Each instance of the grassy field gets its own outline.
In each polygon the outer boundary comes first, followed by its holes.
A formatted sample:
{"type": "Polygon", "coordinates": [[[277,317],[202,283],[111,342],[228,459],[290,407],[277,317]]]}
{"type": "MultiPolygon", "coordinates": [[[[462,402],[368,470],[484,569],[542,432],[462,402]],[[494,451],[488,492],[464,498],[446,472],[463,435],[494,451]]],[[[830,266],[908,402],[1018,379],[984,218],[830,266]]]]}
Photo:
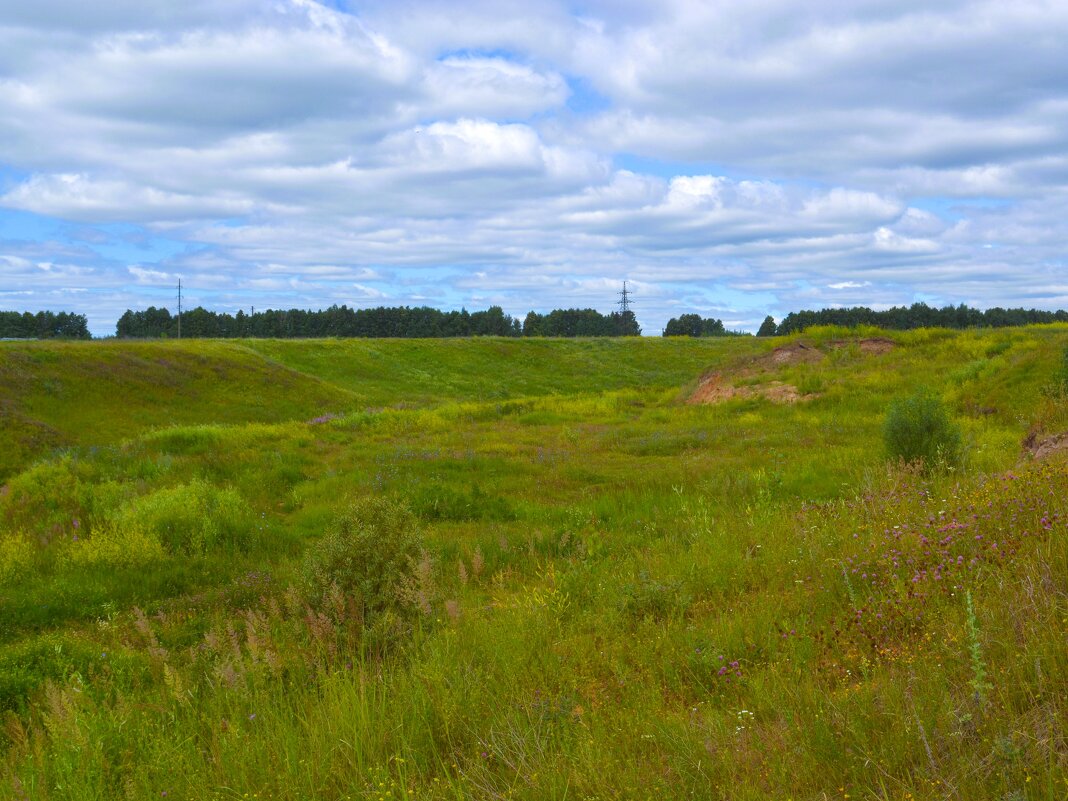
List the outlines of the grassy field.
{"type": "Polygon", "coordinates": [[[449,401],[476,401],[642,387],[662,389],[688,381],[707,364],[752,349],[752,343],[643,341],[639,348],[632,342],[603,339],[561,343],[543,340],[287,340],[131,342],[64,342],[0,343],[0,481],[38,458],[75,446],[108,446],[156,427],[205,423],[265,423],[299,420],[369,408],[427,406],[449,401]]]}
{"type": "Polygon", "coordinates": [[[1035,461],[1022,447],[1068,429],[1063,375],[1068,326],[978,332],[814,330],[788,340],[499,340],[0,344],[0,799],[1044,799],[1068,797],[1068,464],[1058,455],[1035,461]],[[889,406],[923,385],[944,402],[964,435],[961,459],[927,471],[888,460],[881,435],[889,406]]]}

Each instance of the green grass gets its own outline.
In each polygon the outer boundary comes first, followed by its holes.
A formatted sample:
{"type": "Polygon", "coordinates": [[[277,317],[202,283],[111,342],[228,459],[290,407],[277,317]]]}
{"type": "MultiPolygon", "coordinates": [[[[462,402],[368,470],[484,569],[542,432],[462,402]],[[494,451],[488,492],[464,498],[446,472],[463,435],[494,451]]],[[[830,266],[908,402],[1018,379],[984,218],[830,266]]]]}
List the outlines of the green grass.
{"type": "Polygon", "coordinates": [[[553,394],[595,393],[626,388],[660,388],[680,386],[709,365],[756,352],[763,344],[752,339],[722,340],[639,338],[543,339],[478,338],[442,340],[244,340],[243,345],[286,367],[317,377],[355,393],[366,406],[426,405],[444,401],[492,401],[553,394]]]}
{"type": "Polygon", "coordinates": [[[501,400],[516,397],[595,392],[632,387],[663,388],[681,385],[704,367],[756,347],[750,340],[731,348],[723,341],[668,342],[656,339],[522,340],[482,338],[453,340],[300,340],[0,343],[0,407],[5,421],[0,433],[0,481],[39,458],[73,446],[110,445],[154,427],[208,423],[228,424],[301,420],[363,408],[428,406],[448,401],[501,400]]]}
{"type": "MultiPolygon", "coordinates": [[[[92,424],[60,455],[37,450],[17,464],[0,494],[0,779],[0,799],[267,799],[1060,798],[1068,791],[1065,750],[1068,608],[1068,464],[1021,461],[1024,436],[1068,429],[1065,396],[1044,391],[1061,366],[1068,328],[1053,326],[983,332],[890,333],[896,348],[868,355],[840,329],[809,331],[801,339],[826,355],[812,364],[774,364],[762,357],[786,340],[567,342],[541,340],[92,343],[79,352],[26,344],[0,364],[34,364],[34,380],[6,388],[8,402],[54,422],[68,413],[36,405],[43,374],[103,404],[112,367],[161,347],[228,403],[214,408],[186,394],[190,417],[121,419],[121,405],[68,412],[92,424]],[[306,592],[307,566],[342,546],[328,538],[352,500],[388,498],[412,510],[422,552],[389,587],[408,616],[371,616],[323,582],[306,592]],[[947,473],[927,473],[886,460],[882,436],[886,410],[923,384],[939,396],[963,431],[963,461],[947,473]],[[741,386],[778,381],[807,389],[808,399],[790,405],[751,396],[703,406],[682,401],[712,368],[741,386]],[[268,373],[292,383],[253,402],[247,390],[268,373]],[[213,381],[197,355],[231,364],[228,380],[213,381]]],[[[147,373],[123,368],[127,387],[165,394],[147,373]]]]}
{"type": "Polygon", "coordinates": [[[109,445],[154,427],[181,424],[263,422],[309,418],[354,407],[355,399],[345,390],[275,364],[227,342],[62,342],[0,343],[0,407],[5,417],[0,433],[0,480],[41,456],[74,446],[109,445]]]}

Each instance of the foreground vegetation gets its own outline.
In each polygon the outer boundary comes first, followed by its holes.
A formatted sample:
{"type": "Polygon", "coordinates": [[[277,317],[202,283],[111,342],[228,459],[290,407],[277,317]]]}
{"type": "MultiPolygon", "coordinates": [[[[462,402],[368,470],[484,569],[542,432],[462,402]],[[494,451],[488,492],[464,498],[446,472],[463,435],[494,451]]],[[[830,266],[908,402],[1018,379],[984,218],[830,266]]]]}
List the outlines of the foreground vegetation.
{"type": "Polygon", "coordinates": [[[25,445],[0,494],[0,799],[880,798],[1059,799],[1067,793],[1068,466],[1059,458],[1032,460],[1020,447],[1068,428],[1063,368],[1068,326],[982,332],[918,331],[895,334],[818,329],[804,333],[805,359],[786,358],[788,340],[624,341],[252,342],[3,346],[0,365],[25,383],[6,382],[5,439],[25,445]],[[910,396],[934,401],[958,440],[924,468],[889,462],[883,453],[888,408],[910,410],[910,396]],[[109,381],[138,381],[134,361],[180,365],[184,379],[149,402],[133,394],[128,415],[109,381]],[[684,403],[709,370],[741,387],[790,385],[798,403],[743,393],[706,406],[684,403]],[[25,433],[46,418],[57,428],[69,413],[79,420],[60,450],[25,433]],[[879,334],[877,353],[859,342],[879,334]],[[41,390],[42,374],[60,389],[41,390]]]}

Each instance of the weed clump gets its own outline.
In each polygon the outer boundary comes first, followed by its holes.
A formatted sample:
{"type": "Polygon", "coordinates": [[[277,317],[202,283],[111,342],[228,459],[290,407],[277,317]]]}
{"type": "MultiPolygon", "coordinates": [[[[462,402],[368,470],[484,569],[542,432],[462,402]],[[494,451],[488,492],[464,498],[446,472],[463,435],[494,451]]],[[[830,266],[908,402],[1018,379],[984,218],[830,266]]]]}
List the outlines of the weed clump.
{"type": "Polygon", "coordinates": [[[176,554],[197,555],[221,547],[239,549],[247,545],[253,526],[250,511],[238,492],[231,489],[218,489],[198,477],[187,484],[159,490],[136,500],[120,512],[115,520],[117,528],[143,529],[150,537],[157,538],[168,551],[176,554]]]}
{"type": "Polygon", "coordinates": [[[62,565],[79,568],[141,568],[164,561],[168,555],[158,535],[139,522],[116,523],[110,520],[97,529],[90,538],[76,540],[60,558],[62,565]]]}
{"type": "Polygon", "coordinates": [[[951,467],[959,463],[962,453],[962,438],[960,428],[952,420],[944,403],[927,389],[922,388],[913,395],[896,401],[889,407],[884,426],[884,440],[888,456],[892,459],[912,463],[922,463],[926,470],[951,467]]]}
{"type": "Polygon", "coordinates": [[[649,619],[662,621],[681,617],[692,602],[681,581],[659,581],[651,579],[647,573],[642,570],[636,582],[626,585],[623,591],[623,611],[629,617],[636,620],[649,619]]]}
{"type": "Polygon", "coordinates": [[[0,537],[0,586],[30,571],[35,560],[35,550],[28,537],[20,533],[0,537]]]}
{"type": "Polygon", "coordinates": [[[392,499],[374,496],[358,499],[337,516],[325,535],[308,554],[303,565],[305,592],[310,602],[317,607],[328,606],[340,596],[355,605],[364,622],[369,623],[379,618],[411,619],[428,605],[421,588],[425,568],[420,559],[423,549],[422,537],[415,517],[406,506],[392,499]]]}

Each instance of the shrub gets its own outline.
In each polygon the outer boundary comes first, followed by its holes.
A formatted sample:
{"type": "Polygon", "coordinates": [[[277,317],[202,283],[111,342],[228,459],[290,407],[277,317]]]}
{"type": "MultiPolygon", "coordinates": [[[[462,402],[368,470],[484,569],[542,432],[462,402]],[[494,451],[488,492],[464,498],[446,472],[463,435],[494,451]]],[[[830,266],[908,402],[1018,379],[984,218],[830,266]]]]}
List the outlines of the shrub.
{"type": "Polygon", "coordinates": [[[383,616],[396,616],[402,619],[412,618],[425,603],[419,597],[421,570],[419,562],[422,551],[422,539],[415,517],[407,507],[392,499],[374,496],[357,500],[337,516],[327,532],[306,557],[304,564],[305,591],[313,604],[322,605],[339,593],[357,604],[366,623],[383,616]]]}
{"type": "Polygon", "coordinates": [[[167,554],[158,537],[137,522],[126,522],[121,525],[109,520],[93,531],[91,537],[73,542],[60,558],[61,565],[84,568],[105,567],[116,568],[138,568],[162,561],[167,554]]]}
{"type": "Polygon", "coordinates": [[[943,402],[924,388],[920,388],[914,395],[894,402],[887,413],[884,428],[884,439],[889,458],[910,463],[921,462],[926,469],[951,466],[957,464],[961,458],[962,441],[960,429],[952,420],[943,402]]]}
{"type": "Polygon", "coordinates": [[[0,585],[24,577],[32,571],[36,556],[36,551],[28,537],[20,533],[4,535],[0,532],[0,585]]]}
{"type": "Polygon", "coordinates": [[[84,511],[78,504],[78,489],[86,480],[91,480],[89,468],[85,462],[79,462],[68,455],[50,462],[39,463],[9,481],[7,495],[0,499],[0,509],[3,513],[4,522],[13,529],[33,533],[43,534],[42,540],[46,541],[56,532],[69,531],[73,519],[84,517],[84,511]]]}
{"type": "Polygon", "coordinates": [[[201,479],[195,479],[189,483],[158,491],[137,499],[122,509],[113,520],[117,529],[141,530],[150,538],[157,539],[169,552],[195,555],[220,546],[239,548],[246,544],[252,529],[252,520],[248,508],[239,494],[231,489],[218,489],[201,479]]]}

